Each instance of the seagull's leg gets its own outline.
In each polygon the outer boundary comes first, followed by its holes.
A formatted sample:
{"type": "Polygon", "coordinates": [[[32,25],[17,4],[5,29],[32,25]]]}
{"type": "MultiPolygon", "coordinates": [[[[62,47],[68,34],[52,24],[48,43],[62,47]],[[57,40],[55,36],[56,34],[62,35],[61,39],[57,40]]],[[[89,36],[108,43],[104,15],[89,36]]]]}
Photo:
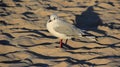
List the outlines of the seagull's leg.
{"type": "Polygon", "coordinates": [[[69,39],[66,39],[65,44],[67,44],[68,40],[69,39]]]}
{"type": "Polygon", "coordinates": [[[64,40],[60,39],[60,48],[64,47],[63,46],[63,45],[62,41],[64,40]]]}

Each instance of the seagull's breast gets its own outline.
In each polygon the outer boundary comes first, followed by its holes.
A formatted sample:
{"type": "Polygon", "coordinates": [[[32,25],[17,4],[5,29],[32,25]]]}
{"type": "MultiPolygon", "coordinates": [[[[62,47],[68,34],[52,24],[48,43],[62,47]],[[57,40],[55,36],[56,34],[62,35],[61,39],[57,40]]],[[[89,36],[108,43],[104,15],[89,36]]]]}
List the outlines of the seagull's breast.
{"type": "Polygon", "coordinates": [[[54,20],[54,21],[47,23],[47,28],[50,33],[55,36],[61,39],[70,39],[70,37],[69,37],[64,34],[60,33],[56,31],[55,32],[55,27],[56,29],[59,25],[60,24],[56,21],[58,20],[54,20]]]}

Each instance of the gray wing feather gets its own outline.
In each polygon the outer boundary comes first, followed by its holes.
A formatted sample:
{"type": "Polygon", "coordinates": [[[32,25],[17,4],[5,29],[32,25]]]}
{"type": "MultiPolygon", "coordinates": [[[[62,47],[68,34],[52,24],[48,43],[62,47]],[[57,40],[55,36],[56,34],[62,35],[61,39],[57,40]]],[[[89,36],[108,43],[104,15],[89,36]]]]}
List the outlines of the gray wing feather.
{"type": "Polygon", "coordinates": [[[58,26],[60,27],[56,27],[54,28],[56,32],[58,32],[62,34],[64,34],[68,36],[73,36],[74,34],[72,29],[68,27],[64,26],[58,26]]]}
{"type": "MultiPolygon", "coordinates": [[[[59,23],[59,26],[54,28],[56,32],[58,32],[62,34],[65,34],[67,36],[72,36],[70,37],[74,36],[72,37],[77,37],[81,35],[81,37],[83,33],[84,34],[81,30],[77,28],[73,25],[69,24],[71,23],[64,22],[65,23],[59,23]]],[[[64,21],[60,21],[62,22],[64,21]]]]}

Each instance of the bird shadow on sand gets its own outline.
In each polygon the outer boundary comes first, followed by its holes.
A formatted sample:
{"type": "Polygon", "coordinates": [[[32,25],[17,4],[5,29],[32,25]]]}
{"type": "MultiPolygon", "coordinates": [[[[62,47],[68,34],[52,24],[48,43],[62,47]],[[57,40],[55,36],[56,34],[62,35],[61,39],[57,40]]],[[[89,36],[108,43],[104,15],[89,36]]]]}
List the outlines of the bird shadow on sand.
{"type": "Polygon", "coordinates": [[[88,31],[89,30],[101,33],[102,34],[106,34],[105,31],[99,30],[98,27],[99,25],[103,25],[103,22],[100,18],[96,12],[94,12],[93,7],[94,6],[89,6],[91,7],[87,7],[89,8],[80,15],[76,15],[75,22],[76,23],[74,23],[76,27],[80,28],[80,29],[88,31]]]}
{"type": "MultiPolygon", "coordinates": [[[[85,11],[80,15],[74,15],[76,16],[75,20],[74,25],[80,29],[85,30],[84,32],[89,35],[92,35],[98,38],[102,38],[107,37],[112,38],[118,40],[120,40],[120,38],[112,36],[113,35],[108,35],[105,30],[101,30],[97,27],[101,26],[108,27],[110,29],[114,29],[119,30],[120,29],[119,25],[120,25],[119,23],[111,22],[107,23],[103,23],[102,19],[100,18],[98,13],[94,12],[93,6],[89,6],[87,10],[85,11]],[[100,36],[94,35],[86,31],[92,31],[100,34],[103,36],[100,36]]],[[[87,43],[84,41],[83,41],[83,42],[87,43]]]]}
{"type": "Polygon", "coordinates": [[[93,27],[98,27],[98,25],[102,24],[102,20],[99,18],[98,14],[94,12],[93,7],[94,6],[89,6],[91,7],[87,7],[89,8],[80,15],[76,15],[75,21],[77,21],[75,23],[77,27],[87,30],[93,27]]]}
{"type": "Polygon", "coordinates": [[[111,22],[107,23],[103,23],[102,19],[100,18],[98,13],[94,12],[93,6],[89,6],[87,10],[85,11],[80,15],[75,15],[76,18],[75,19],[74,25],[79,28],[83,30],[96,32],[102,34],[106,36],[107,35],[106,31],[98,29],[99,26],[103,26],[107,27],[111,29],[114,29],[119,30],[120,28],[120,24],[119,23],[111,22]]]}

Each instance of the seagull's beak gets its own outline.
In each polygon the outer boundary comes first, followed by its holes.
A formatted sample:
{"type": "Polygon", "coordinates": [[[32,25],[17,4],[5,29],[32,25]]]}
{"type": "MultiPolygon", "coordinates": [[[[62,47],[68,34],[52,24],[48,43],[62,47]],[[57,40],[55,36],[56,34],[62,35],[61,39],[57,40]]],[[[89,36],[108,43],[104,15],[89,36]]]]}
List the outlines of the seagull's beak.
{"type": "Polygon", "coordinates": [[[48,20],[48,24],[49,23],[53,20],[49,19],[51,20],[48,20]]]}

